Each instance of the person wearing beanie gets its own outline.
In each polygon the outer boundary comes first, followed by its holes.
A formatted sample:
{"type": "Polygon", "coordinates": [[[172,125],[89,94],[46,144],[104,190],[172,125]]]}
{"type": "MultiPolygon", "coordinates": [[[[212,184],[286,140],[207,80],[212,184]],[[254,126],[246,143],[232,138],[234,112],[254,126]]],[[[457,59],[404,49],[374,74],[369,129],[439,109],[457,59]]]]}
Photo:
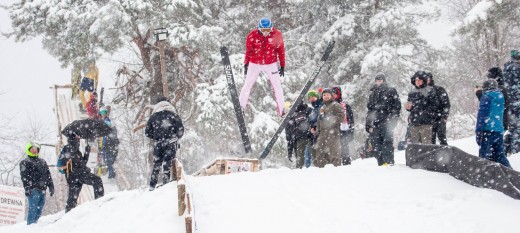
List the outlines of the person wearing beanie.
{"type": "Polygon", "coordinates": [[[410,112],[409,121],[410,129],[411,127],[412,141],[415,143],[432,144],[432,128],[437,116],[437,112],[439,108],[439,100],[433,87],[427,85],[428,79],[427,73],[423,71],[417,71],[412,78],[415,82],[414,88],[409,92],[407,102],[405,105],[405,109],[410,112]]]}
{"type": "Polygon", "coordinates": [[[296,110],[290,117],[285,129],[287,142],[288,152],[288,159],[292,162],[293,151],[296,159],[296,168],[301,169],[305,164],[305,154],[308,146],[311,142],[312,135],[310,132],[310,128],[309,117],[312,111],[312,109],[303,101],[301,101],[296,108],[296,110]]]}
{"type": "Polygon", "coordinates": [[[273,26],[272,21],[268,18],[263,17],[259,22],[258,27],[249,32],[246,39],[246,48],[244,60],[245,79],[244,84],[240,92],[239,98],[240,104],[244,112],[245,112],[251,90],[255,83],[260,73],[265,73],[271,83],[277,107],[277,112],[278,116],[282,116],[286,113],[283,111],[284,95],[281,83],[280,78],[284,77],[285,59],[284,39],[281,32],[273,26]],[[279,64],[280,68],[278,68],[278,60],[279,64]]]}
{"type": "Polygon", "coordinates": [[[175,171],[170,171],[171,164],[176,155],[176,152],[179,146],[179,140],[184,136],[184,128],[182,120],[171,103],[166,98],[159,98],[149,119],[145,131],[145,136],[155,141],[153,153],[153,167],[150,180],[150,185],[149,190],[151,191],[155,189],[158,181],[158,177],[162,165],[163,173],[163,185],[170,182],[170,177],[175,178],[175,171]]]}
{"type": "MultiPolygon", "coordinates": [[[[310,128],[316,130],[317,126],[318,117],[320,113],[320,110],[323,105],[323,99],[321,98],[322,88],[320,88],[316,91],[317,90],[310,90],[308,93],[308,101],[312,108],[312,112],[309,116],[309,120],[310,128]]],[[[316,155],[315,145],[316,143],[316,139],[314,135],[311,135],[311,140],[310,144],[306,153],[306,167],[309,167],[311,163],[311,158],[314,159],[316,155]]]]}
{"type": "Polygon", "coordinates": [[[487,79],[483,85],[483,93],[479,105],[476,128],[476,140],[479,147],[479,157],[487,159],[501,164],[507,167],[512,168],[506,156],[504,148],[503,131],[504,133],[503,122],[502,124],[504,109],[504,99],[503,95],[499,89],[497,81],[493,79],[487,79]]]}
{"type": "MultiPolygon", "coordinates": [[[[488,71],[486,75],[487,78],[496,80],[499,88],[504,97],[504,109],[503,124],[504,130],[508,130],[509,128],[509,118],[510,118],[508,113],[509,111],[510,101],[508,92],[504,85],[502,70],[498,67],[493,67],[488,70],[488,71]]],[[[480,101],[483,92],[482,88],[476,88],[475,93],[479,101],[480,101]]],[[[508,149],[505,151],[509,151],[509,146],[506,146],[508,149]]],[[[508,136],[510,136],[509,133],[508,136]]]]}
{"type": "Polygon", "coordinates": [[[353,141],[354,131],[354,118],[352,109],[350,105],[343,101],[341,87],[337,86],[332,88],[334,90],[333,95],[333,99],[341,105],[343,109],[344,115],[343,121],[340,125],[341,152],[342,160],[342,165],[351,165],[351,158],[349,154],[349,144],[353,141]]]}
{"type": "Polygon", "coordinates": [[[100,177],[93,174],[87,164],[90,152],[90,147],[88,144],[85,148],[85,154],[82,154],[80,150],[80,138],[77,134],[73,133],[68,136],[67,143],[63,148],[58,159],[58,169],[64,174],[69,187],[68,192],[68,196],[65,208],[65,212],[68,212],[76,207],[78,198],[83,185],[92,185],[93,187],[95,200],[104,196],[104,190],[103,183],[100,177]]]}
{"type": "Polygon", "coordinates": [[[312,128],[311,131],[316,138],[316,143],[315,147],[316,151],[316,158],[314,161],[314,165],[321,168],[328,164],[332,164],[335,166],[341,166],[342,161],[341,156],[340,129],[340,125],[343,121],[344,113],[342,106],[334,100],[332,95],[335,90],[328,88],[323,90],[322,95],[324,105],[321,107],[316,129],[312,128]]]}
{"type": "Polygon", "coordinates": [[[45,203],[46,190],[49,189],[50,196],[54,196],[54,187],[51,175],[47,164],[45,160],[39,158],[39,153],[41,148],[38,144],[30,142],[26,146],[26,152],[27,158],[26,158],[20,162],[20,175],[28,202],[27,225],[37,223],[42,213],[45,203]]]}
{"type": "Polygon", "coordinates": [[[436,112],[435,120],[432,127],[432,144],[436,144],[437,136],[439,139],[440,145],[448,145],[447,141],[446,130],[446,124],[448,119],[451,106],[448,94],[444,87],[435,84],[432,72],[427,72],[426,74],[428,78],[428,85],[433,88],[439,102],[438,108],[436,112]]]}
{"type": "Polygon", "coordinates": [[[108,115],[107,109],[104,106],[100,111],[101,118],[104,120],[105,124],[112,128],[111,133],[107,135],[102,137],[99,141],[99,152],[104,160],[107,166],[108,174],[108,179],[114,179],[116,176],[116,172],[114,166],[114,164],[118,155],[118,150],[119,140],[117,134],[117,128],[112,125],[111,120],[108,115]]]}
{"type": "Polygon", "coordinates": [[[393,135],[394,128],[396,127],[400,115],[401,107],[401,103],[396,89],[387,85],[386,78],[383,74],[378,74],[374,80],[374,85],[371,89],[371,93],[367,105],[367,114],[365,128],[369,135],[369,140],[372,144],[373,148],[372,152],[372,156],[376,158],[379,166],[386,165],[392,165],[395,163],[394,158],[393,135]]]}
{"type": "Polygon", "coordinates": [[[520,152],[520,53],[516,50],[511,50],[511,60],[507,62],[504,66],[503,75],[505,86],[505,90],[507,91],[509,103],[508,115],[508,129],[510,137],[510,153],[516,154],[520,152]]]}

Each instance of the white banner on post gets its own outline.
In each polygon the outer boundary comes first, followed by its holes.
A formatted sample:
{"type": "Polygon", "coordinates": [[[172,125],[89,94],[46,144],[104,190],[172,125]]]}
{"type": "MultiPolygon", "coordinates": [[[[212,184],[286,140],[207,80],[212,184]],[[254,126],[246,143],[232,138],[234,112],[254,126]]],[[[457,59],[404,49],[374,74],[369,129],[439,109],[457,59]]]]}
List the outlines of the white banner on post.
{"type": "Polygon", "coordinates": [[[24,189],[20,187],[4,186],[0,185],[0,225],[12,225],[24,221],[25,213],[25,194],[24,189]]]}
{"type": "Polygon", "coordinates": [[[231,161],[226,161],[226,174],[233,173],[244,172],[248,172],[252,171],[251,165],[253,164],[251,162],[235,161],[229,160],[231,161]]]}

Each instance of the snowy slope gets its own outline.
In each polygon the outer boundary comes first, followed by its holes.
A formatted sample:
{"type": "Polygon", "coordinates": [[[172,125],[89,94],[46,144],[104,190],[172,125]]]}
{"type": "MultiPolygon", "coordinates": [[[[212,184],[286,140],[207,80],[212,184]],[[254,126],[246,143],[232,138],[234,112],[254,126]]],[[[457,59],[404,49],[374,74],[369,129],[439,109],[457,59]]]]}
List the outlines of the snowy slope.
{"type": "MultiPolygon", "coordinates": [[[[355,161],[352,166],[334,168],[291,170],[286,168],[265,170],[257,173],[246,173],[207,177],[188,177],[188,182],[194,194],[195,216],[198,233],[267,232],[381,232],[387,233],[446,232],[520,233],[516,220],[520,214],[520,202],[496,191],[473,187],[446,174],[411,169],[404,166],[404,152],[399,152],[396,156],[397,165],[392,167],[377,167],[374,159],[355,161]]],[[[176,184],[170,184],[151,192],[140,190],[112,193],[98,200],[81,205],[66,215],[60,214],[42,217],[37,225],[28,226],[21,224],[0,228],[0,232],[18,233],[67,232],[184,232],[184,219],[177,216],[176,184]]],[[[473,137],[452,143],[471,153],[475,153],[477,149],[473,137]]],[[[513,167],[520,168],[520,155],[514,155],[511,159],[513,167]]]]}

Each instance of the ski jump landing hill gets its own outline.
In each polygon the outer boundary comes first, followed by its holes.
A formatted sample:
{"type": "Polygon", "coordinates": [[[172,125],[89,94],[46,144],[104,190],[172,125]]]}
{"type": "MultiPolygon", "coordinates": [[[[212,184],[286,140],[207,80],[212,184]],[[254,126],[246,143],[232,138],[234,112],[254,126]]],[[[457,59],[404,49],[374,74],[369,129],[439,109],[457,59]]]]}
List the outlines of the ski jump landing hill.
{"type": "MultiPolygon", "coordinates": [[[[127,232],[131,233],[154,232],[186,232],[186,217],[192,217],[191,232],[208,233],[320,232],[393,233],[459,233],[463,232],[482,233],[519,233],[518,219],[520,212],[520,201],[494,190],[470,185],[445,173],[407,167],[405,151],[396,152],[396,166],[378,167],[375,159],[355,160],[350,166],[300,169],[278,168],[259,171],[200,177],[187,175],[177,182],[172,182],[151,192],[144,189],[109,193],[104,197],[81,205],[66,214],[61,213],[42,217],[37,225],[26,226],[22,223],[0,228],[0,232],[12,233],[127,232]],[[179,187],[183,185],[190,196],[189,200],[179,187]]],[[[474,155],[479,151],[473,137],[448,143],[479,159],[474,155]]],[[[509,157],[513,168],[520,168],[520,153],[509,157]]]]}

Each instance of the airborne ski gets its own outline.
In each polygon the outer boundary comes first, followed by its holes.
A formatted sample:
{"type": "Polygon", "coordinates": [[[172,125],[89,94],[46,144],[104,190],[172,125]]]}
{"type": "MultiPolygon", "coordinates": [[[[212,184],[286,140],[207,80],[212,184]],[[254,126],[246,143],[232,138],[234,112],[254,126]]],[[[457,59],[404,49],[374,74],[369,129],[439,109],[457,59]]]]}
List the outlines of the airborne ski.
{"type": "Polygon", "coordinates": [[[319,73],[328,59],[331,52],[334,46],[335,42],[333,41],[328,44],[328,45],[321,59],[316,66],[311,76],[307,81],[296,100],[292,105],[290,109],[283,119],[280,125],[268,144],[264,149],[261,154],[259,158],[261,160],[265,159],[274,145],[282,131],[284,130],[286,126],[290,116],[294,113],[298,105],[298,104],[303,98],[314,82],[317,78],[319,73]]]}
{"type": "Polygon", "coordinates": [[[239,99],[236,88],[235,82],[233,76],[232,68],[230,62],[229,55],[227,47],[223,46],[220,51],[221,52],[222,62],[224,66],[224,71],[226,76],[228,87],[232,102],[234,106],[234,111],[237,118],[239,128],[242,140],[246,153],[251,153],[251,146],[246,126],[244,116],[242,109],[240,105],[239,99]]]}

